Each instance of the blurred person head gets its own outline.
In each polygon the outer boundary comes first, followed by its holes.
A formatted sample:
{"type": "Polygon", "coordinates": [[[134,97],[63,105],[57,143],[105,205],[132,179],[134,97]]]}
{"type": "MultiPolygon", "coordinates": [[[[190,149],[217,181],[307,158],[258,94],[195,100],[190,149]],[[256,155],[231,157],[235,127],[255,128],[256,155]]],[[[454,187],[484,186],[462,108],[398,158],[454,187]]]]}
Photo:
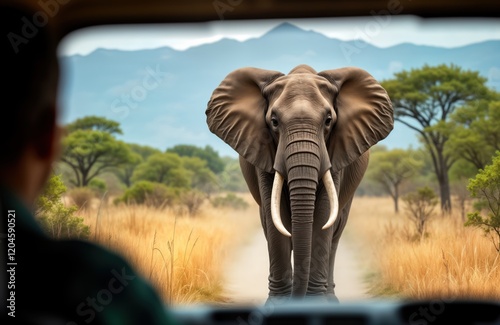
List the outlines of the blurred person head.
{"type": "Polygon", "coordinates": [[[34,19],[34,11],[26,8],[17,8],[0,5],[1,47],[2,59],[0,63],[2,74],[0,121],[0,185],[12,190],[26,205],[31,206],[51,172],[51,166],[59,152],[60,131],[56,124],[57,112],[56,108],[58,80],[57,43],[50,29],[50,21],[42,24],[34,19]]]}

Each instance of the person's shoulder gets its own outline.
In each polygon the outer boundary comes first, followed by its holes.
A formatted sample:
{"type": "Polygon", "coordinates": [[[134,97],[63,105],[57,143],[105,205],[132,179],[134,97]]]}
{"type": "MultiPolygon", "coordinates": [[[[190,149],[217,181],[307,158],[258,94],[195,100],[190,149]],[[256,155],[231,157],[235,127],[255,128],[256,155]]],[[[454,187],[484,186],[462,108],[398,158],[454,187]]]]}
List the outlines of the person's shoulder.
{"type": "Polygon", "coordinates": [[[83,240],[69,239],[67,240],[55,241],[51,241],[51,245],[57,254],[63,256],[65,255],[71,258],[71,260],[79,263],[80,264],[97,267],[98,266],[104,266],[108,267],[114,265],[119,266],[128,264],[123,257],[116,253],[111,251],[108,249],[97,244],[83,240]]]}
{"type": "MultiPolygon", "coordinates": [[[[71,279],[78,279],[80,284],[87,283],[87,287],[106,288],[110,286],[119,287],[132,287],[128,291],[145,288],[149,291],[150,287],[148,283],[144,281],[128,262],[120,255],[108,249],[93,243],[81,240],[64,240],[58,241],[50,240],[47,250],[50,255],[50,259],[55,265],[59,264],[64,271],[64,277],[71,279]]],[[[156,297],[151,290],[150,296],[156,297]]]]}
{"type": "Polygon", "coordinates": [[[105,318],[120,319],[124,317],[137,323],[141,323],[145,319],[148,324],[170,324],[174,323],[170,317],[164,304],[148,282],[121,256],[105,248],[90,242],[79,240],[66,240],[56,241],[50,240],[46,248],[50,253],[50,258],[56,267],[50,268],[59,274],[59,282],[64,285],[67,296],[73,296],[74,301],[81,301],[77,306],[77,311],[86,316],[85,320],[89,320],[105,318]],[[88,296],[92,304],[87,303],[88,296]]]}

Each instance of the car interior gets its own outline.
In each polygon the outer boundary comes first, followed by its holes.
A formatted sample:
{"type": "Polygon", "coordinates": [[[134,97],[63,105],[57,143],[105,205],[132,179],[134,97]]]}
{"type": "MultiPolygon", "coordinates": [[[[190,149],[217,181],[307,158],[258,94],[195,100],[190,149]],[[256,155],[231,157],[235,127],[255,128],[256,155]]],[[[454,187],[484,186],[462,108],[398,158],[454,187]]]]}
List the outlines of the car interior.
{"type": "MultiPolygon", "coordinates": [[[[469,1],[463,0],[357,0],[353,1],[343,0],[334,1],[322,0],[187,0],[183,1],[161,0],[26,0],[16,0],[16,5],[21,3],[35,9],[45,5],[53,14],[52,19],[60,42],[69,34],[83,28],[105,25],[165,24],[180,23],[191,23],[227,20],[239,21],[269,19],[322,18],[340,18],[363,17],[399,6],[403,8],[402,14],[424,18],[479,18],[497,19],[500,15],[500,2],[484,0],[469,1]]],[[[277,306],[231,306],[203,305],[166,307],[180,324],[359,324],[500,324],[500,301],[437,300],[422,301],[382,300],[343,303],[332,305],[313,300],[299,301],[277,306]]]]}

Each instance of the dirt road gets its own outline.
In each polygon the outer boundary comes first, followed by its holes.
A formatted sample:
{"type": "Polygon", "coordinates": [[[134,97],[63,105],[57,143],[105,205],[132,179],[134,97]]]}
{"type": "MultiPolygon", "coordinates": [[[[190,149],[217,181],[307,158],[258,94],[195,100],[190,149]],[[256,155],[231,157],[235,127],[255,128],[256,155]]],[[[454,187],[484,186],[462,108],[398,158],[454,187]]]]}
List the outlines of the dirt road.
{"type": "MultiPolygon", "coordinates": [[[[261,229],[254,234],[247,244],[238,249],[229,257],[225,267],[225,274],[226,292],[229,299],[233,302],[239,304],[260,304],[265,302],[268,293],[267,284],[268,269],[269,265],[267,251],[267,244],[261,229]]],[[[366,292],[366,287],[363,282],[363,274],[359,267],[354,249],[346,241],[341,239],[337,253],[335,273],[336,291],[337,298],[342,301],[347,301],[360,300],[369,298],[366,292]]]]}

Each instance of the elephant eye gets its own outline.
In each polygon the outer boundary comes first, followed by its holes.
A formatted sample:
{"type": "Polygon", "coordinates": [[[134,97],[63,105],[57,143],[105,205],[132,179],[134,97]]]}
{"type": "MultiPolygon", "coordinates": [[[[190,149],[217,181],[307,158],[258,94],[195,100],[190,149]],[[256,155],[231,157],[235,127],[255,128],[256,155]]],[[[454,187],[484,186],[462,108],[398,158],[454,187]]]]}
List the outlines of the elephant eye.
{"type": "Polygon", "coordinates": [[[278,125],[278,120],[274,117],[272,117],[271,120],[272,125],[275,127],[279,126],[278,125]]]}
{"type": "Polygon", "coordinates": [[[331,116],[328,116],[325,122],[325,125],[328,126],[331,124],[332,120],[331,116]]]}

